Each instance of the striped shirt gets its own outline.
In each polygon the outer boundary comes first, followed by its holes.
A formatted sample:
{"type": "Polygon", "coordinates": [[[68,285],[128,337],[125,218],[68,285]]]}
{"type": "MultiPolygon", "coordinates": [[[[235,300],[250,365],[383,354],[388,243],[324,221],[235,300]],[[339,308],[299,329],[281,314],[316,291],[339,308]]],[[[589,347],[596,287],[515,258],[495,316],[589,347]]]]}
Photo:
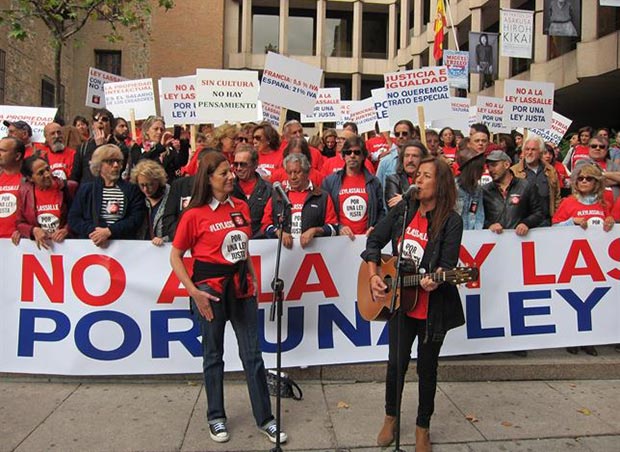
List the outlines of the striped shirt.
{"type": "Polygon", "coordinates": [[[102,204],[100,213],[101,217],[106,223],[108,225],[112,225],[124,217],[125,209],[125,203],[124,194],[118,186],[112,187],[103,187],[102,204]]]}

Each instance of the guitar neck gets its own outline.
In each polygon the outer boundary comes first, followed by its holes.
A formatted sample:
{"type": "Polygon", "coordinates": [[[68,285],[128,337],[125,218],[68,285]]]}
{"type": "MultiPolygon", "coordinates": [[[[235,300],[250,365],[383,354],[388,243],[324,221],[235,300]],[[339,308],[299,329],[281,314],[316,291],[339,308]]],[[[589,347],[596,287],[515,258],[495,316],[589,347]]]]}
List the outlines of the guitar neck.
{"type": "Polygon", "coordinates": [[[431,277],[433,282],[445,282],[445,278],[446,274],[445,272],[435,272],[431,273],[407,275],[403,277],[403,286],[406,287],[419,286],[421,279],[427,276],[431,277]]]}

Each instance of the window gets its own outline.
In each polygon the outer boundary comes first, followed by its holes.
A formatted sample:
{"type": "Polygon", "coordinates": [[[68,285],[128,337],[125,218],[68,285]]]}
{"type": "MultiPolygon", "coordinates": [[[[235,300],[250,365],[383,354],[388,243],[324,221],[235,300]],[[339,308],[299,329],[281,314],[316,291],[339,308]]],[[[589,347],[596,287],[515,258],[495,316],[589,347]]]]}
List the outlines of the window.
{"type": "Polygon", "coordinates": [[[55,84],[53,80],[47,77],[43,77],[41,85],[41,106],[53,108],[59,106],[59,112],[62,114],[64,104],[65,94],[65,89],[63,85],[61,85],[60,90],[60,98],[58,104],[58,106],[54,100],[55,88],[55,84]]]}
{"type": "Polygon", "coordinates": [[[4,50],[0,50],[0,104],[5,104],[5,94],[6,74],[6,53],[4,50]]]}
{"type": "MultiPolygon", "coordinates": [[[[326,16],[323,49],[325,55],[329,57],[351,57],[352,53],[352,30],[353,16],[352,11],[328,9],[326,16]]],[[[343,6],[347,4],[341,4],[336,6],[343,6]]]]}
{"type": "Polygon", "coordinates": [[[389,26],[388,21],[388,14],[375,12],[367,13],[363,13],[362,28],[362,57],[367,58],[379,58],[383,59],[387,58],[387,38],[389,26]]]}
{"type": "Polygon", "coordinates": [[[361,93],[360,98],[365,99],[372,96],[371,91],[375,89],[382,88],[384,87],[384,80],[383,76],[363,76],[361,83],[361,93]]]}
{"type": "Polygon", "coordinates": [[[316,39],[315,30],[315,21],[316,9],[312,10],[298,9],[291,9],[289,12],[289,20],[288,25],[289,29],[288,38],[288,53],[292,55],[316,55],[315,46],[316,39]]]}
{"type": "Polygon", "coordinates": [[[121,75],[122,52],[114,50],[95,50],[95,68],[117,75],[121,75]]]}
{"type": "Polygon", "coordinates": [[[326,75],[324,85],[325,88],[340,88],[341,98],[343,100],[352,100],[352,82],[351,78],[342,78],[337,76],[331,77],[330,75],[326,75]]]}
{"type": "Polygon", "coordinates": [[[278,52],[279,32],[279,8],[253,7],[252,10],[252,53],[257,54],[263,54],[269,51],[278,52]]]}

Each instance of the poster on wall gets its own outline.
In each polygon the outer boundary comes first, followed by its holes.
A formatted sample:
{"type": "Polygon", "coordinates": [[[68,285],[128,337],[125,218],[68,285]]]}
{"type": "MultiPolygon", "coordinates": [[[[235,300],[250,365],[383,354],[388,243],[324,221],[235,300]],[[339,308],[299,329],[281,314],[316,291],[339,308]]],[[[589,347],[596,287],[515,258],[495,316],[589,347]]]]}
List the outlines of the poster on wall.
{"type": "Polygon", "coordinates": [[[579,37],[581,33],[581,4],[580,0],[544,0],[543,25],[543,34],[550,36],[579,37]]]}
{"type": "Polygon", "coordinates": [[[493,85],[493,81],[497,79],[498,69],[498,34],[494,33],[487,33],[469,32],[470,54],[470,73],[477,73],[481,75],[482,83],[482,89],[489,87],[493,85]]]}
{"type": "Polygon", "coordinates": [[[500,29],[501,33],[500,48],[500,56],[532,59],[533,29],[534,31],[534,11],[506,9],[500,10],[500,29]]]}

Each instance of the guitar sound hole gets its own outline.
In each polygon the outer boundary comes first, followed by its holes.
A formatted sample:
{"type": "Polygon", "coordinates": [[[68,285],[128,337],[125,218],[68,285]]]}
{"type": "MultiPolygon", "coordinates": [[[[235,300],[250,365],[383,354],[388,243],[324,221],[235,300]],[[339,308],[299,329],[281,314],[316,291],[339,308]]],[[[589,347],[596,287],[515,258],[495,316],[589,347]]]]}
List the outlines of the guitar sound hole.
{"type": "Polygon", "coordinates": [[[384,278],[384,282],[387,286],[385,290],[385,294],[389,292],[391,287],[392,287],[393,281],[391,276],[389,275],[388,275],[384,278]]]}

